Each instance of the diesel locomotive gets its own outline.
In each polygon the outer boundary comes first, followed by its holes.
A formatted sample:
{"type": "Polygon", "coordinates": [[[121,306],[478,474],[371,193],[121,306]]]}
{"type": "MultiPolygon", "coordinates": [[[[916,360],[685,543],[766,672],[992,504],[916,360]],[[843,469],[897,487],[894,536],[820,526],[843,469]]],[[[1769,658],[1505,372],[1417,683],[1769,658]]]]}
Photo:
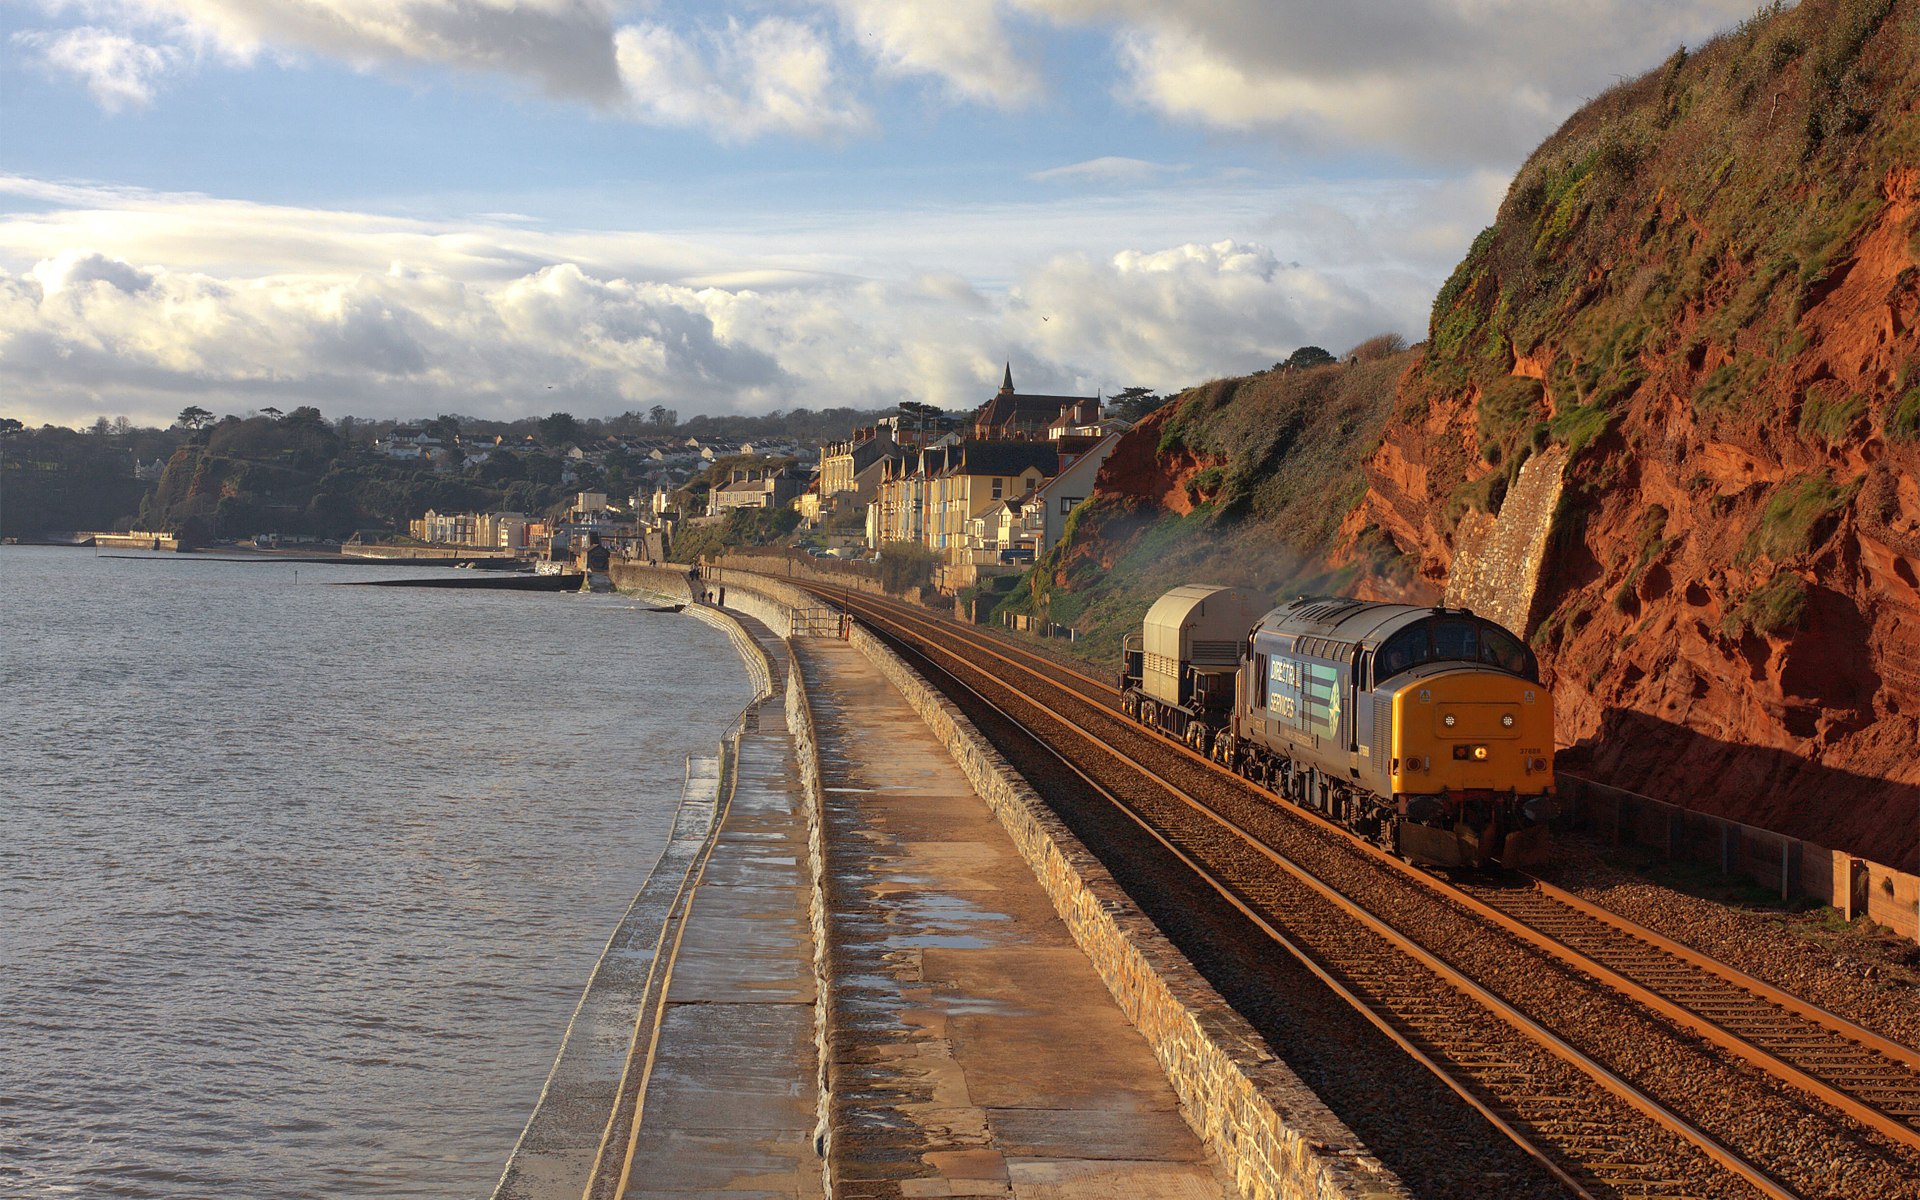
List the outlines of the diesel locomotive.
{"type": "Polygon", "coordinates": [[[1126,637],[1121,682],[1123,712],[1285,797],[1411,860],[1443,867],[1523,866],[1545,860],[1554,798],[1552,695],[1540,684],[1537,659],[1524,643],[1500,625],[1464,610],[1305,597],[1264,612],[1251,595],[1231,586],[1185,585],[1166,593],[1148,611],[1139,634],[1126,637]]]}

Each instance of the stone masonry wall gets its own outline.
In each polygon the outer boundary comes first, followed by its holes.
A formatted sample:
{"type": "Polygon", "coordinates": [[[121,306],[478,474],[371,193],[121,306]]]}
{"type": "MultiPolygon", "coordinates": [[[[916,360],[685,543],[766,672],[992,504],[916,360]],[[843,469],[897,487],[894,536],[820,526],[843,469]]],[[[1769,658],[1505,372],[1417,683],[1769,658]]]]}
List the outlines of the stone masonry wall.
{"type": "Polygon", "coordinates": [[[1457,535],[1444,602],[1448,607],[1465,607],[1504,626],[1524,638],[1530,635],[1534,603],[1546,557],[1553,517],[1564,485],[1565,447],[1555,446],[1526,460],[1505,498],[1497,518],[1473,511],[1463,516],[1457,535]]]}
{"type": "Polygon", "coordinates": [[[801,772],[807,823],[810,889],[809,914],[815,952],[813,967],[820,1002],[815,1005],[816,1022],[815,1039],[818,1066],[815,1146],[821,1157],[824,1200],[833,1200],[831,1107],[832,1099],[833,1030],[830,937],[831,930],[826,903],[826,866],[824,810],[819,749],[805,678],[789,641],[786,704],[787,722],[801,772]]]}

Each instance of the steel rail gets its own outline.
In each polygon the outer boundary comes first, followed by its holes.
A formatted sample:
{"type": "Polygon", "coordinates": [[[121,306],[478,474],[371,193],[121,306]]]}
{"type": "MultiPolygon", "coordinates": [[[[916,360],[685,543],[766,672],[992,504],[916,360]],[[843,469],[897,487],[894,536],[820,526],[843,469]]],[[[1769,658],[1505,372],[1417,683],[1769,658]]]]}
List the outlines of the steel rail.
{"type": "MultiPolygon", "coordinates": [[[[1779,1080],[1818,1099],[1897,1144],[1920,1152],[1920,1127],[1877,1104],[1828,1081],[1719,1021],[1655,990],[1454,883],[1443,882],[1313,812],[1283,802],[1274,808],[1338,838],[1370,859],[1520,939],[1554,959],[1589,976],[1779,1080]]],[[[1712,974],[1748,994],[1750,1003],[1776,1006],[1832,1035],[1845,1038],[1911,1072],[1920,1072],[1919,1053],[1697,951],[1532,877],[1526,876],[1542,893],[1630,938],[1638,939],[1675,959],[1679,964],[1712,974]]],[[[1047,674],[1009,656],[997,639],[984,639],[977,632],[904,610],[900,619],[943,633],[959,631],[974,648],[1053,686],[1061,686],[1047,674]]],[[[1878,1090],[1920,1114],[1920,1073],[1906,1080],[1856,1082],[1857,1090],[1878,1090]]],[[[1155,740],[1227,779],[1252,787],[1246,780],[1181,743],[1163,735],[1155,740]]],[[[1067,668],[1060,670],[1117,695],[1117,690],[1067,668]]],[[[1112,713],[1113,718],[1143,732],[1153,732],[1112,713]]]]}
{"type": "MultiPolygon", "coordinates": [[[[1047,669],[1080,681],[1095,691],[1118,698],[1120,690],[1111,684],[1084,673],[1070,664],[1021,646],[1015,642],[989,633],[980,627],[951,622],[928,613],[923,607],[904,601],[864,592],[858,593],[861,603],[871,608],[892,613],[902,619],[936,628],[947,628],[960,631],[976,645],[997,647],[997,652],[1016,654],[1032,663],[1044,664],[1047,669]]],[[[833,602],[846,598],[839,590],[798,580],[787,580],[793,585],[819,598],[833,602]]]]}
{"type": "MultiPolygon", "coordinates": [[[[1043,701],[1000,679],[999,683],[1129,769],[1150,780],[1192,812],[1222,828],[1425,969],[1658,1126],[1683,1139],[1714,1162],[1772,1200],[1800,1200],[1798,1195],[1711,1135],[1691,1123],[1407,937],[1401,934],[1227,817],[1220,814],[1127,753],[1109,745],[1043,701]]],[[[924,658],[929,650],[962,663],[966,660],[955,651],[928,642],[917,646],[924,658]]],[[[901,623],[870,616],[866,618],[892,626],[914,642],[901,623]]],[[[1200,869],[1183,853],[1181,860],[1200,869]]],[[[1150,828],[1158,841],[1167,841],[1150,828]]],[[[1243,912],[1246,907],[1230,897],[1243,912]]],[[[1138,819],[1123,803],[1122,809],[1138,819]]]]}
{"type": "Polygon", "coordinates": [[[1669,938],[1523,871],[1524,875],[1542,895],[1589,918],[1602,923],[1724,981],[1753,992],[1804,1019],[1821,1025],[1839,1035],[1856,1041],[1877,1053],[1920,1071],[1920,1052],[1886,1037],[1720,961],[1684,943],[1669,938]]]}

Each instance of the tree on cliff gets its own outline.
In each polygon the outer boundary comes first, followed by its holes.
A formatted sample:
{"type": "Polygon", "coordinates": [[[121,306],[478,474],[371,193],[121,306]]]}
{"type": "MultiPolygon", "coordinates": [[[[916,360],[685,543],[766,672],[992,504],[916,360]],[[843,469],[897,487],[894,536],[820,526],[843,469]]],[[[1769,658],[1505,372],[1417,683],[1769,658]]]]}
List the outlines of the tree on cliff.
{"type": "Polygon", "coordinates": [[[1133,423],[1166,403],[1166,398],[1156,394],[1144,387],[1130,386],[1119,390],[1108,402],[1107,411],[1110,416],[1133,423]]]}
{"type": "Polygon", "coordinates": [[[190,430],[197,431],[202,429],[211,424],[214,418],[211,412],[198,406],[190,405],[183,409],[176,419],[177,424],[190,430]]]}

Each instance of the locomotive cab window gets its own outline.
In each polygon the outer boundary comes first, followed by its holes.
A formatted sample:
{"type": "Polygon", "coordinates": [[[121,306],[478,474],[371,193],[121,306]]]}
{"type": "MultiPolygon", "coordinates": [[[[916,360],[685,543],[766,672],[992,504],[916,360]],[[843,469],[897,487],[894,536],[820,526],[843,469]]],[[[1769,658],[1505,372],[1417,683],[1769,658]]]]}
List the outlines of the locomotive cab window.
{"type": "Polygon", "coordinates": [[[1521,642],[1506,630],[1496,625],[1486,624],[1480,629],[1480,661],[1514,674],[1528,677],[1532,676],[1529,651],[1521,642]]]}
{"type": "Polygon", "coordinates": [[[1431,621],[1435,658],[1440,660],[1463,661],[1475,661],[1479,660],[1478,633],[1474,623],[1466,620],[1449,619],[1431,621]]]}
{"type": "Polygon", "coordinates": [[[1416,624],[1391,637],[1375,655],[1375,679],[1384,680],[1427,661],[1431,657],[1426,624],[1416,624]]]}

